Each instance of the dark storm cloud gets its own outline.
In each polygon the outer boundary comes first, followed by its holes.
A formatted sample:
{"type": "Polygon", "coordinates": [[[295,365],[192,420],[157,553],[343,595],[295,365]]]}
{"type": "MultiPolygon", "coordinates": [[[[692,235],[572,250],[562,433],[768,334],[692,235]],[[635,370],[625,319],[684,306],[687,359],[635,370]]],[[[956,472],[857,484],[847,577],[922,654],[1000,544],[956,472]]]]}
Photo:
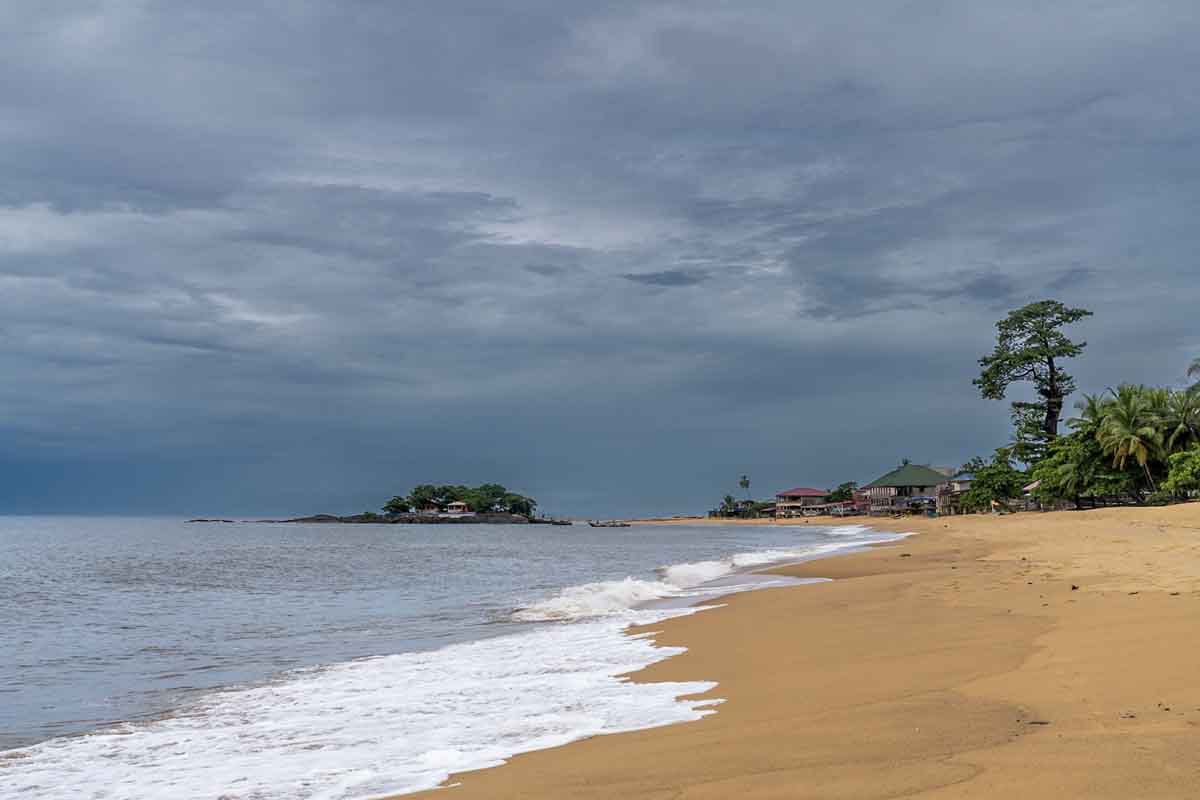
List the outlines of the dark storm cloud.
{"type": "Polygon", "coordinates": [[[563,267],[550,264],[532,264],[524,266],[524,270],[543,277],[551,277],[564,274],[567,270],[563,267]]]}
{"type": "Polygon", "coordinates": [[[748,470],[758,486],[868,479],[903,456],[955,464],[1004,440],[1008,413],[973,396],[972,371],[1004,309],[1052,294],[1098,312],[1081,329],[1097,355],[1079,364],[1080,386],[1175,379],[1200,346],[1193,320],[1200,105],[1187,81],[1200,65],[1200,15],[1193,2],[939,3],[592,3],[534,0],[512,3],[147,3],[98,0],[5,4],[0,72],[0,431],[8,445],[0,477],[21,475],[0,508],[38,510],[65,496],[72,509],[286,512],[363,507],[415,481],[501,480],[540,496],[553,511],[696,510],[748,470]]]}
{"type": "Polygon", "coordinates": [[[621,276],[627,280],[651,286],[664,287],[681,287],[692,286],[704,282],[709,277],[707,272],[696,270],[683,270],[674,269],[655,272],[636,274],[631,272],[621,276]]]}

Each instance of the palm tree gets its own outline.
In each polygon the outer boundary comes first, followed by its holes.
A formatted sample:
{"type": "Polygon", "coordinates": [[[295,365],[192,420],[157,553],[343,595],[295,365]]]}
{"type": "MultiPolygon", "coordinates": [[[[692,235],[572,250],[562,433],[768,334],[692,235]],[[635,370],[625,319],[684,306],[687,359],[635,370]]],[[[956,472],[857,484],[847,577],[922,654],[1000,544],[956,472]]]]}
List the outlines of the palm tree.
{"type": "Polygon", "coordinates": [[[1054,473],[1056,481],[1060,485],[1062,494],[1075,499],[1076,508],[1080,506],[1079,498],[1091,481],[1092,466],[1081,459],[1071,459],[1056,467],[1054,473]]]}
{"type": "Polygon", "coordinates": [[[751,484],[748,476],[743,474],[739,480],[739,487],[745,491],[747,500],[750,500],[750,492],[749,492],[751,484]]]}
{"type": "Polygon", "coordinates": [[[1111,401],[1100,394],[1090,394],[1084,393],[1083,398],[1075,403],[1075,407],[1079,412],[1079,416],[1068,420],[1067,424],[1074,430],[1098,430],[1102,423],[1106,412],[1107,406],[1111,401]]]}
{"type": "Polygon", "coordinates": [[[722,515],[728,517],[732,517],[736,515],[737,511],[737,501],[731,494],[726,494],[723,499],[720,508],[722,515]]]}
{"type": "Polygon", "coordinates": [[[1150,413],[1161,421],[1166,419],[1169,413],[1169,407],[1171,394],[1171,390],[1167,388],[1155,387],[1148,387],[1142,386],[1140,389],[1149,407],[1150,413]]]}
{"type": "Polygon", "coordinates": [[[1112,393],[1113,397],[1108,406],[1101,426],[1097,433],[1097,438],[1104,450],[1113,456],[1113,465],[1123,470],[1129,458],[1133,458],[1144,471],[1152,491],[1157,490],[1148,463],[1159,456],[1163,449],[1162,433],[1159,427],[1159,419],[1153,411],[1157,398],[1152,397],[1153,391],[1140,386],[1124,384],[1112,393]]]}
{"type": "Polygon", "coordinates": [[[1173,392],[1169,399],[1166,411],[1163,416],[1164,428],[1163,434],[1166,440],[1167,451],[1171,453],[1186,449],[1194,444],[1200,443],[1200,392],[1173,392]]]}
{"type": "MultiPolygon", "coordinates": [[[[1193,361],[1188,370],[1187,374],[1189,378],[1200,378],[1200,358],[1198,358],[1193,361]]],[[[1192,392],[1200,392],[1200,380],[1199,380],[1188,390],[1192,392]]]]}

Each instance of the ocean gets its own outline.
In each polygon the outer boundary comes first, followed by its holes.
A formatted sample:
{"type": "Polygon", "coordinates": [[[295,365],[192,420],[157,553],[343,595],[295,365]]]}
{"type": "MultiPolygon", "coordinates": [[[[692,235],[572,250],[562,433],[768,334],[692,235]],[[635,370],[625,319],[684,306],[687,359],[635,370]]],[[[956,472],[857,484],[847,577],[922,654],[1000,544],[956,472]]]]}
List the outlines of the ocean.
{"type": "Polygon", "coordinates": [[[815,557],[896,538],[857,526],[640,526],[605,529],[510,525],[410,525],[192,524],[161,518],[6,517],[0,525],[0,798],[90,798],[243,800],[368,798],[435,787],[453,772],[495,765],[516,753],[553,746],[588,736],[694,720],[718,710],[718,703],[676,699],[712,688],[712,683],[635,684],[619,676],[680,652],[625,633],[627,626],[695,612],[694,605],[728,592],[784,584],[788,579],[749,574],[754,567],[815,557]]]}

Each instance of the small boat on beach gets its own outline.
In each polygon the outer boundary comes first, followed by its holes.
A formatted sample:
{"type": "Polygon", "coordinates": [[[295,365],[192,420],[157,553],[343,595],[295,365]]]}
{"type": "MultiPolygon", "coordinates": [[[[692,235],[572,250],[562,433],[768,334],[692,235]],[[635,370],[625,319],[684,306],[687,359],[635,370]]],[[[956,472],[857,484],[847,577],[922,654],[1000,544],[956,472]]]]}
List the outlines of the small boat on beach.
{"type": "Polygon", "coordinates": [[[620,528],[631,527],[630,523],[618,520],[600,521],[593,520],[588,522],[590,527],[599,528],[620,528]]]}

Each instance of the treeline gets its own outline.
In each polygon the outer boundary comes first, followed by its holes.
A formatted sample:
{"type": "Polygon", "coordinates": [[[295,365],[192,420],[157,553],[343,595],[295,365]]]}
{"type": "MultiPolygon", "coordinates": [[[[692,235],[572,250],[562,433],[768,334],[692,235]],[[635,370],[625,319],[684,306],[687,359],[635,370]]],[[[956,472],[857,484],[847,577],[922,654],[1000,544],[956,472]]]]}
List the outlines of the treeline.
{"type": "MultiPolygon", "coordinates": [[[[1070,340],[1061,329],[1091,314],[1088,310],[1070,308],[1049,299],[1015,310],[998,323],[997,348],[979,361],[983,371],[974,382],[985,398],[1002,399],[1012,384],[1027,383],[1034,389],[1037,401],[1012,403],[1013,441],[988,459],[974,459],[963,467],[976,478],[960,501],[964,511],[978,511],[1022,496],[1023,487],[1036,483],[1031,494],[1045,505],[1069,501],[1081,508],[1086,498],[1115,502],[1163,504],[1190,498],[1200,492],[1200,383],[1183,390],[1128,384],[1096,394],[1085,394],[1074,406],[1078,413],[1065,422],[1071,432],[1059,436],[1059,422],[1066,398],[1076,389],[1073,377],[1065,371],[1063,361],[1080,356],[1087,344],[1070,340]],[[1017,469],[1015,462],[1026,464],[1027,470],[1017,469]]],[[[1200,362],[1198,358],[1187,371],[1190,377],[1200,378],[1200,362]]]]}
{"type": "Polygon", "coordinates": [[[1165,503],[1188,498],[1192,492],[1200,491],[1200,392],[1195,387],[1183,391],[1127,384],[1100,395],[1085,395],[1076,405],[1079,415],[1066,423],[1073,431],[1048,443],[1044,457],[1031,467],[1030,476],[1041,483],[1036,490],[1037,497],[1048,500],[1069,499],[1078,503],[1081,497],[1126,497],[1135,502],[1165,503]]]}
{"type": "Polygon", "coordinates": [[[407,495],[392,497],[383,507],[383,511],[389,514],[399,514],[432,510],[445,511],[452,502],[464,502],[471,511],[478,513],[504,513],[532,515],[537,505],[536,500],[510,491],[501,484],[489,483],[474,487],[459,485],[444,485],[438,486],[427,484],[415,486],[407,495]]]}

